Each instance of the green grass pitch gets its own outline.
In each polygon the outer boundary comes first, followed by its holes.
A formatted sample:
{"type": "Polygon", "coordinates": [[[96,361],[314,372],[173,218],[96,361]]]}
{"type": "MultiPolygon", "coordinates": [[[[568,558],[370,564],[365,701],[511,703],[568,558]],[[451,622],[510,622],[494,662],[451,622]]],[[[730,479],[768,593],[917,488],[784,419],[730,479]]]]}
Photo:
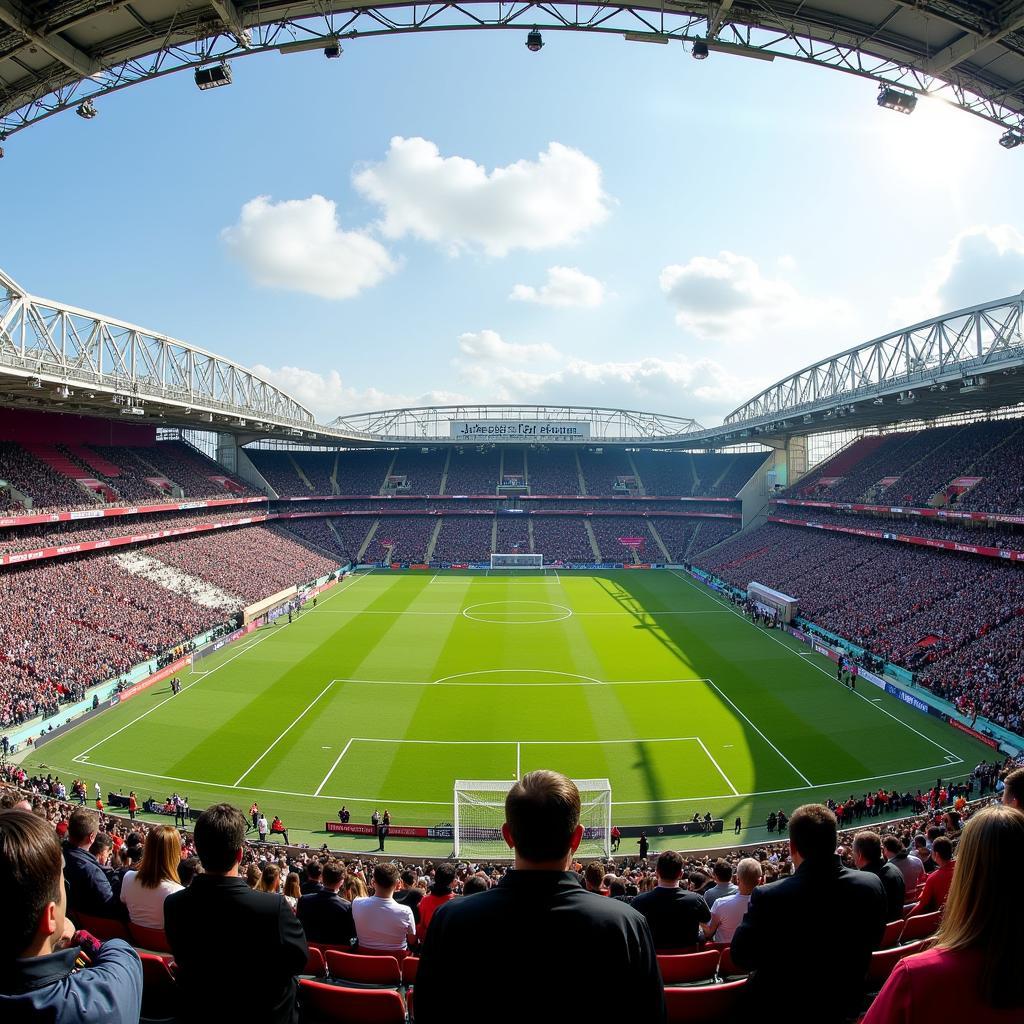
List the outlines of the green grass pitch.
{"type": "MultiPolygon", "coordinates": [[[[394,825],[451,822],[454,779],[507,779],[540,766],[611,782],[616,824],[680,821],[709,810],[727,820],[726,842],[735,816],[756,827],[742,838],[761,841],[768,811],[884,786],[915,790],[965,773],[990,753],[986,747],[862,682],[855,694],[836,683],[834,665],[781,633],[757,628],[687,576],[669,571],[499,575],[382,572],[349,577],[289,625],[272,625],[196,664],[177,697],[162,683],[41,747],[28,764],[113,789],[161,799],[173,790],[187,794],[195,808],[225,798],[246,809],[253,800],[289,824],[292,842],[323,843],[323,826],[346,803],[357,821],[368,821],[373,808],[390,808],[394,825]]],[[[393,840],[388,850],[445,855],[444,844],[393,840]]],[[[376,840],[335,837],[332,844],[356,851],[376,849],[376,840]]]]}

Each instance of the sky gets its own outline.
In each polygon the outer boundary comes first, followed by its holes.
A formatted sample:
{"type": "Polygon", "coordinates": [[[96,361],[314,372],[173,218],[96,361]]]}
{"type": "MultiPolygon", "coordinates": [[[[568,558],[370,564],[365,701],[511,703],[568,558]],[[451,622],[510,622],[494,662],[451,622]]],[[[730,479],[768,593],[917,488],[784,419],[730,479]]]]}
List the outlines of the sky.
{"type": "Polygon", "coordinates": [[[518,31],[441,33],[348,41],[340,61],[313,53],[253,56],[234,62],[234,85],[200,94],[186,71],[100,99],[95,120],[60,114],[9,139],[0,172],[0,267],[29,292],[137,323],[232,358],[273,380],[325,420],[363,410],[458,401],[600,405],[686,416],[711,426],[753,394],[810,362],[929,316],[1024,290],[1024,149],[1003,151],[996,126],[931,100],[909,117],[878,108],[872,82],[780,59],[771,64],[718,53],[698,63],[680,45],[652,46],[570,32],[546,33],[543,51],[531,54],[518,31]]]}

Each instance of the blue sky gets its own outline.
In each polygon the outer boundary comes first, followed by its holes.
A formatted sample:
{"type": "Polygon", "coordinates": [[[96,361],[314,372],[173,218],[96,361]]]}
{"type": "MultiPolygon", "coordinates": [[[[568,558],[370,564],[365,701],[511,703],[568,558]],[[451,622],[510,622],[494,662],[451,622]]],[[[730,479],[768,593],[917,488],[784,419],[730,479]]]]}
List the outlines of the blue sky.
{"type": "Polygon", "coordinates": [[[1024,151],[1002,151],[995,125],[924,102],[910,118],[877,108],[873,83],[781,60],[768,64],[720,54],[696,63],[681,47],[628,44],[621,39],[548,32],[540,55],[525,50],[525,32],[464,32],[350,42],[337,62],[318,54],[254,56],[234,63],[234,86],[201,94],[183,73],[99,100],[100,116],[91,121],[60,115],[10,139],[1,169],[0,266],[29,290],[184,338],[266,372],[325,418],[362,409],[450,399],[608,404],[685,415],[713,424],[745,397],[805,363],[919,318],[1024,289],[1024,218],[1019,200],[1024,151]]]}

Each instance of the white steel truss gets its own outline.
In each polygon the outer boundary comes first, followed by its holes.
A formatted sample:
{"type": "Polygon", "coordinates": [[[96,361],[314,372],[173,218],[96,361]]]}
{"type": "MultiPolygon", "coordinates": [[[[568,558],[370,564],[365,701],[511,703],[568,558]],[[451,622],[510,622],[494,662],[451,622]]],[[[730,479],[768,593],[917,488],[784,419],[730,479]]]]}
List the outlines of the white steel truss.
{"type": "Polygon", "coordinates": [[[374,437],[395,442],[457,442],[451,437],[449,424],[453,421],[502,420],[576,422],[588,424],[591,432],[581,442],[592,444],[605,440],[618,442],[664,440],[684,438],[703,429],[694,419],[630,410],[595,407],[540,405],[496,405],[476,404],[394,409],[340,417],[331,424],[349,435],[374,437]]]}
{"type": "Polygon", "coordinates": [[[987,374],[1013,373],[1024,364],[1024,293],[939,316],[857,346],[803,369],[769,387],[725,417],[723,429],[771,419],[809,415],[842,404],[875,399],[901,391],[905,401],[913,399],[913,390],[920,388],[947,390],[952,382],[981,390],[987,374]]]}
{"type": "Polygon", "coordinates": [[[166,407],[214,422],[310,429],[316,421],[311,412],[277,387],[230,360],[141,327],[31,295],[0,270],[0,372],[8,387],[52,392],[68,399],[71,388],[88,393],[89,402],[96,402],[98,393],[126,409],[138,409],[143,416],[148,407],[166,407]]]}
{"type": "Polygon", "coordinates": [[[665,0],[659,3],[560,3],[478,0],[417,4],[402,0],[365,5],[353,0],[174,0],[136,0],[130,5],[104,0],[56,0],[39,16],[14,0],[0,0],[0,140],[50,115],[143,80],[291,45],[302,49],[384,35],[472,29],[578,31],[623,35],[629,40],[679,44],[706,39],[715,59],[727,54],[811,63],[942,99],[1014,132],[1024,131],[1024,3],[981,4],[943,0],[896,0],[881,4],[850,0],[734,0],[665,0]]]}

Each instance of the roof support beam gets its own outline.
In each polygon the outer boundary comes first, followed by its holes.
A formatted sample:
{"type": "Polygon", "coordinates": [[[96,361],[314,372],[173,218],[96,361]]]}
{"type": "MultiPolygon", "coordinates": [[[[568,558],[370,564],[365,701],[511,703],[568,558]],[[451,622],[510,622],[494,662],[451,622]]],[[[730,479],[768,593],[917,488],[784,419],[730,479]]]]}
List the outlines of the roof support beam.
{"type": "Polygon", "coordinates": [[[210,0],[211,5],[223,23],[234,36],[239,45],[246,48],[250,48],[250,37],[244,26],[241,14],[233,0],[210,0]]]}
{"type": "Polygon", "coordinates": [[[721,0],[713,14],[709,17],[707,35],[707,39],[715,39],[733,4],[733,0],[721,0]]]}
{"type": "Polygon", "coordinates": [[[84,78],[94,75],[101,69],[99,62],[92,59],[88,55],[57,35],[44,35],[32,28],[30,20],[26,13],[11,0],[0,0],[0,21],[20,33],[33,44],[48,54],[54,59],[84,78]]]}
{"type": "Polygon", "coordinates": [[[997,43],[1010,34],[1024,27],[1024,3],[1018,3],[1007,8],[1001,23],[994,31],[986,35],[966,34],[954,43],[940,51],[924,64],[923,70],[930,75],[939,76],[972,56],[984,47],[997,43]]]}

